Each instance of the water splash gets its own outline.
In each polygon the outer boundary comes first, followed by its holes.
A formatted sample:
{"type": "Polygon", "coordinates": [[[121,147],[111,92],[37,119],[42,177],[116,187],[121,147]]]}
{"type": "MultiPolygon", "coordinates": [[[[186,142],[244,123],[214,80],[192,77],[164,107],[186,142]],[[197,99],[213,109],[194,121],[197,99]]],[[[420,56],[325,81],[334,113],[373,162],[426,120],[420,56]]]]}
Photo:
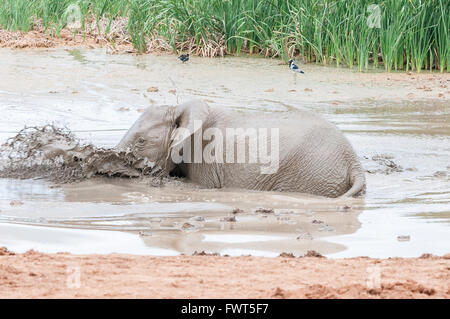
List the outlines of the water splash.
{"type": "Polygon", "coordinates": [[[161,169],[145,158],[140,157],[131,151],[118,151],[114,149],[100,148],[90,144],[82,144],[68,129],[56,127],[52,125],[47,125],[40,127],[25,127],[15,136],[9,139],[1,146],[0,153],[0,178],[33,179],[45,178],[52,181],[61,183],[77,181],[88,179],[94,176],[101,175],[120,177],[137,177],[148,176],[154,178],[153,182],[157,182],[158,177],[162,181],[161,169]]]}

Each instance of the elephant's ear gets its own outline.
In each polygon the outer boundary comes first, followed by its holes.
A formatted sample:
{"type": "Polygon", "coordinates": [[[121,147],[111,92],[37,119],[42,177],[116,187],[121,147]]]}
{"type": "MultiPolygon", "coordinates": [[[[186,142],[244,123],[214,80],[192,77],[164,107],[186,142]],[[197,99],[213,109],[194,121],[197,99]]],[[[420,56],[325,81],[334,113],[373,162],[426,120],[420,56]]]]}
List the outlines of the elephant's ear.
{"type": "Polygon", "coordinates": [[[189,139],[197,132],[205,127],[206,122],[208,119],[209,110],[209,106],[204,102],[199,100],[185,103],[180,105],[175,108],[174,124],[175,126],[172,132],[170,139],[170,143],[169,150],[184,143],[189,139]]]}

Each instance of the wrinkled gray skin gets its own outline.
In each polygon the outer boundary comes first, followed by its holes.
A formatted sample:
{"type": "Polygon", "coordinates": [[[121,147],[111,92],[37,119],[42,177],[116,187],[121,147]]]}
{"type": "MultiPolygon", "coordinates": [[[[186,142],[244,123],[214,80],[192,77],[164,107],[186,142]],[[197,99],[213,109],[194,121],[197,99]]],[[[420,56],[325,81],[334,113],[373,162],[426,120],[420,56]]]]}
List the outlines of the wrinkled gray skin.
{"type": "MultiPolygon", "coordinates": [[[[353,196],[365,193],[365,179],[362,167],[351,145],[339,130],[320,116],[309,111],[301,110],[284,114],[268,114],[246,113],[209,107],[205,102],[196,100],[177,106],[165,106],[149,109],[136,121],[117,146],[119,150],[132,150],[163,168],[166,174],[174,171],[207,188],[220,188],[225,187],[309,193],[328,197],[353,196]],[[232,163],[188,163],[174,164],[170,155],[178,127],[188,128],[193,132],[193,120],[203,120],[203,131],[209,127],[216,127],[222,130],[225,137],[225,128],[279,128],[279,169],[275,174],[263,175],[260,171],[260,164],[232,163]]],[[[191,143],[194,150],[192,139],[186,143],[191,143]]],[[[203,146],[210,142],[204,141],[203,146]]]]}

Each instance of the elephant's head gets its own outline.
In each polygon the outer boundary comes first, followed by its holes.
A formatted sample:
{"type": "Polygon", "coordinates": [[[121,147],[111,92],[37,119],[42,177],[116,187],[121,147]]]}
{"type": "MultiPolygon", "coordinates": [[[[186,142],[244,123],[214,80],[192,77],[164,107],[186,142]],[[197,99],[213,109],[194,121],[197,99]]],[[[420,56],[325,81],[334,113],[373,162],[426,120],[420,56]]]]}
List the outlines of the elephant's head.
{"type": "Polygon", "coordinates": [[[132,152],[138,157],[147,159],[148,161],[161,168],[165,174],[169,173],[175,168],[175,164],[171,160],[171,151],[175,146],[188,140],[194,133],[194,121],[200,121],[205,122],[209,113],[209,107],[204,101],[193,101],[177,106],[162,106],[147,109],[137,120],[125,135],[116,147],[117,150],[122,151],[132,152]]]}

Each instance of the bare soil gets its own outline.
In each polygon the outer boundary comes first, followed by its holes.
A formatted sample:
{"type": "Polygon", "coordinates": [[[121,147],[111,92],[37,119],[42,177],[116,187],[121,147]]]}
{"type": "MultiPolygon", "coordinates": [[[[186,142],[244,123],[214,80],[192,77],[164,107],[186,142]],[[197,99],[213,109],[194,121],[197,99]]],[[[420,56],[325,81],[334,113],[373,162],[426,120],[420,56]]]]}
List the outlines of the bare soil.
{"type": "Polygon", "coordinates": [[[76,34],[70,30],[63,28],[58,36],[53,36],[48,32],[44,32],[43,27],[36,25],[34,30],[28,32],[16,31],[11,31],[0,29],[0,48],[24,49],[49,48],[93,48],[106,47],[110,53],[116,53],[135,52],[130,40],[124,36],[122,30],[120,34],[114,33],[111,36],[98,34],[91,30],[83,34],[80,33],[76,34]]]}
{"type": "Polygon", "coordinates": [[[65,46],[77,46],[91,48],[102,46],[101,42],[89,37],[84,39],[80,36],[73,37],[67,30],[62,30],[60,37],[53,37],[49,34],[38,31],[30,31],[28,32],[0,30],[0,47],[7,48],[13,48],[17,49],[24,48],[49,48],[65,46]]]}
{"type": "Polygon", "coordinates": [[[7,298],[450,298],[450,254],[440,257],[425,254],[419,258],[405,258],[375,259],[364,257],[345,259],[330,259],[314,257],[312,253],[308,257],[296,258],[288,254],[278,258],[244,257],[227,257],[201,253],[195,256],[157,257],[114,254],[108,255],[74,255],[66,253],[47,254],[31,251],[21,254],[15,254],[2,247],[0,251],[0,298],[7,298]]]}

